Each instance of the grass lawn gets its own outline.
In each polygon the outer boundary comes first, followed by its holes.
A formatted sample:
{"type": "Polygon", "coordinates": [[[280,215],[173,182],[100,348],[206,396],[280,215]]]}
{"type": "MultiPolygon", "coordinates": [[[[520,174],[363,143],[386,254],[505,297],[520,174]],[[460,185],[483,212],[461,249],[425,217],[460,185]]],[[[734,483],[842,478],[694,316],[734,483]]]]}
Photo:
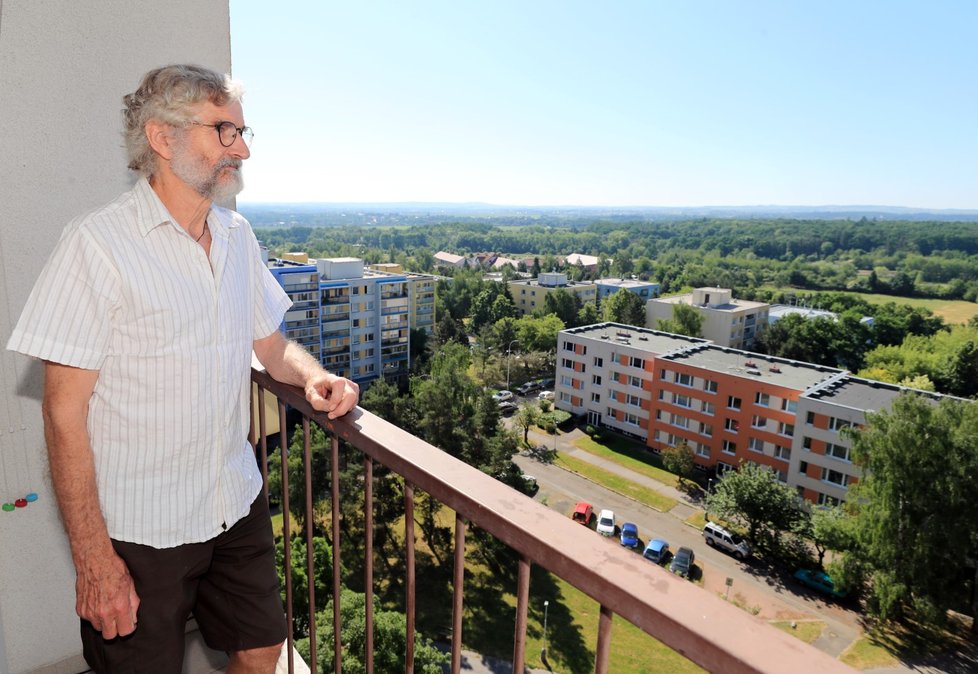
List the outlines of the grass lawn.
{"type": "Polygon", "coordinates": [[[705,511],[698,511],[683,521],[687,524],[700,530],[704,528],[706,522],[705,511]]]}
{"type": "MultiPolygon", "coordinates": [[[[891,302],[925,308],[944,319],[946,323],[953,324],[966,323],[973,316],[978,315],[978,304],[961,300],[954,300],[900,297],[891,295],[855,293],[846,293],[857,296],[873,304],[885,304],[891,302]]],[[[799,289],[792,289],[799,294],[817,294],[830,291],[823,291],[799,289]]]]}
{"type": "Polygon", "coordinates": [[[898,664],[898,659],[885,647],[875,642],[874,638],[867,636],[863,636],[848,647],[841,655],[839,659],[844,663],[861,670],[865,669],[892,666],[898,664]]]}
{"type": "Polygon", "coordinates": [[[825,621],[815,620],[805,620],[801,621],[795,621],[796,628],[791,628],[792,621],[771,621],[769,624],[803,641],[808,644],[813,644],[823,632],[826,626],[825,621]]]}
{"type": "Polygon", "coordinates": [[[624,477],[615,474],[582,460],[559,453],[554,463],[566,469],[583,476],[605,487],[663,512],[669,511],[677,504],[676,500],[663,495],[655,491],[638,485],[624,477]]]}
{"type": "Polygon", "coordinates": [[[609,460],[669,486],[677,487],[679,482],[678,476],[661,468],[661,458],[646,449],[616,438],[611,439],[607,444],[594,441],[591,437],[584,436],[575,442],[575,446],[583,450],[605,459],[609,460]]]}

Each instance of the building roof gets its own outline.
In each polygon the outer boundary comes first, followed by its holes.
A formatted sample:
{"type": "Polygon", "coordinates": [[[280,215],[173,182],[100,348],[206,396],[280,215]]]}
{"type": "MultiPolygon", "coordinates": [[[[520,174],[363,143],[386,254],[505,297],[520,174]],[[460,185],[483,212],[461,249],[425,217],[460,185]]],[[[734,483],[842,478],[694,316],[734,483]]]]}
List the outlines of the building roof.
{"type": "Polygon", "coordinates": [[[770,323],[775,322],[781,318],[793,314],[799,314],[807,319],[819,317],[830,318],[834,320],[838,318],[837,314],[831,311],[812,308],[779,304],[775,304],[770,306],[768,317],[770,323]]]}
{"type": "Polygon", "coordinates": [[[715,311],[742,311],[750,309],[758,309],[769,306],[767,303],[733,299],[726,303],[721,305],[711,305],[704,307],[700,307],[693,303],[693,293],[661,297],[650,300],[650,302],[673,304],[685,304],[715,311]]]}
{"type": "Polygon", "coordinates": [[[729,375],[740,377],[800,391],[804,391],[831,378],[840,376],[844,371],[836,368],[769,356],[742,350],[712,345],[670,354],[665,354],[662,358],[729,375]]]}
{"type": "Polygon", "coordinates": [[[577,265],[578,263],[585,267],[593,266],[597,266],[599,262],[599,258],[595,256],[573,253],[566,257],[566,264],[571,265],[577,265]]]}
{"type": "Polygon", "coordinates": [[[887,408],[900,394],[908,391],[935,400],[954,397],[940,394],[852,376],[846,376],[808,393],[805,397],[819,400],[860,411],[876,412],[887,408]]]}
{"type": "Polygon", "coordinates": [[[594,281],[594,283],[600,286],[613,286],[621,288],[634,288],[657,287],[661,284],[655,282],[643,281],[636,279],[608,278],[602,278],[594,281]]]}
{"type": "Polygon", "coordinates": [[[437,260],[452,265],[457,265],[461,263],[465,260],[464,256],[457,255],[442,251],[439,251],[432,256],[437,260]]]}
{"type": "Polygon", "coordinates": [[[583,337],[620,345],[647,352],[651,355],[657,355],[709,344],[708,340],[690,337],[622,324],[608,322],[564,330],[562,334],[577,337],[583,337]]]}

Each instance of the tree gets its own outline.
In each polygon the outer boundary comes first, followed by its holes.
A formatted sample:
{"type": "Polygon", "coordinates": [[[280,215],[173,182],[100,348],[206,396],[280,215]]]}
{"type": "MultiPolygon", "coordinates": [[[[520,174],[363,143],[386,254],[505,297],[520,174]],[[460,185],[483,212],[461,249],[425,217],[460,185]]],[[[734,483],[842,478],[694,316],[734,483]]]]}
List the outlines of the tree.
{"type": "Polygon", "coordinates": [[[577,320],[577,325],[591,325],[600,322],[600,315],[598,311],[596,302],[592,301],[589,301],[584,303],[581,309],[578,313],[577,320]]]}
{"type": "Polygon", "coordinates": [[[602,311],[604,320],[639,327],[645,327],[645,305],[638,295],[625,289],[620,289],[603,301],[602,311]]]}
{"type": "Polygon", "coordinates": [[[537,423],[539,419],[538,407],[525,403],[520,406],[515,418],[518,425],[523,429],[524,435],[523,439],[524,443],[528,445],[528,434],[529,428],[537,423]]]}
{"type": "Polygon", "coordinates": [[[869,610],[882,619],[899,618],[910,608],[918,619],[942,625],[948,609],[962,605],[962,580],[975,577],[975,561],[978,556],[978,522],[973,509],[978,500],[978,406],[946,398],[936,404],[921,394],[905,393],[894,400],[889,410],[867,414],[866,426],[852,434],[854,460],[864,469],[863,481],[851,488],[847,506],[854,516],[855,545],[844,555],[865,565],[871,575],[869,610]]]}
{"type": "Polygon", "coordinates": [[[681,485],[684,478],[689,478],[692,474],[695,464],[693,451],[686,442],[681,442],[675,446],[666,447],[662,452],[663,464],[667,470],[677,475],[681,485]]]}
{"type": "Polygon", "coordinates": [[[824,559],[828,550],[841,552],[851,547],[853,539],[850,519],[842,507],[836,506],[832,507],[814,507],[809,517],[805,523],[804,531],[811,540],[816,549],[819,568],[824,568],[824,559]]]}
{"type": "Polygon", "coordinates": [[[658,322],[658,329],[667,332],[694,337],[698,337],[702,336],[702,325],[704,318],[695,308],[689,305],[679,303],[673,306],[673,315],[671,319],[660,319],[658,322]]]}
{"type": "MultiPolygon", "coordinates": [[[[366,632],[366,595],[342,588],[340,600],[340,616],[342,652],[342,672],[352,674],[362,674],[366,671],[365,658],[366,632]]],[[[405,672],[406,636],[407,632],[405,615],[399,612],[382,609],[374,596],[374,672],[405,672]]],[[[333,671],[334,654],[333,614],[333,598],[317,616],[317,671],[333,671]]],[[[440,651],[419,632],[415,633],[414,671],[420,674],[440,674],[450,659],[449,655],[440,651]]],[[[296,643],[299,653],[306,659],[310,658],[309,640],[303,640],[296,643]]]]}
{"type": "MultiPolygon", "coordinates": [[[[304,535],[296,535],[291,538],[292,596],[293,626],[296,639],[309,635],[309,587],[307,569],[307,548],[304,535]]],[[[313,566],[315,574],[315,596],[321,601],[330,595],[332,584],[332,550],[326,538],[315,536],[313,540],[313,566]]],[[[283,604],[286,600],[286,588],[284,572],[284,541],[280,537],[276,542],[276,565],[283,604]]]]}
{"type": "Polygon", "coordinates": [[[786,484],[779,481],[771,468],[750,462],[742,462],[738,470],[727,470],[707,498],[708,511],[724,519],[738,521],[748,528],[748,538],[756,544],[772,549],[780,537],[780,532],[793,530],[802,515],[795,490],[786,484]]]}
{"type": "Polygon", "coordinates": [[[542,314],[555,314],[567,327],[574,327],[581,307],[581,301],[577,295],[562,289],[558,289],[546,294],[544,298],[544,308],[542,314]]]}

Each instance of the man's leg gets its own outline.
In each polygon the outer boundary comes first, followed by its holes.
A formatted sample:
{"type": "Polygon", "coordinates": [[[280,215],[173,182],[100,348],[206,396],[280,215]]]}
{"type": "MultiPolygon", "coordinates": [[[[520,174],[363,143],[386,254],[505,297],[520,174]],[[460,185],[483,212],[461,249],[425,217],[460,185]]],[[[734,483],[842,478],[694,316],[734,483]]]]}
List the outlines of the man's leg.
{"type": "Polygon", "coordinates": [[[180,674],[184,655],[186,623],[195,601],[198,577],[208,567],[209,553],[206,545],[193,545],[164,549],[158,549],[142,545],[113,541],[114,548],[126,563],[140,598],[136,630],[130,635],[106,641],[89,621],[81,621],[81,634],[85,659],[94,672],[118,674],[140,672],[180,674]]]}
{"type": "Polygon", "coordinates": [[[201,580],[194,614],[206,642],[211,648],[227,651],[231,657],[228,672],[232,674],[256,672],[262,674],[274,672],[281,646],[286,637],[286,625],[275,564],[275,549],[267,503],[260,492],[249,514],[215,539],[211,567],[201,580]]]}

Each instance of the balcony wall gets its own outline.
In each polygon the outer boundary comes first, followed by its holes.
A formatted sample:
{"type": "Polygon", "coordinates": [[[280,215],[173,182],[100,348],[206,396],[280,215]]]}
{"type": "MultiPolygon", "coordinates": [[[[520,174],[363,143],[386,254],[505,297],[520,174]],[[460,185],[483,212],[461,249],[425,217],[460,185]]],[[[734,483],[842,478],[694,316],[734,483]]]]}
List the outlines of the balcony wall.
{"type": "MultiPolygon", "coordinates": [[[[117,196],[133,184],[121,144],[121,99],[148,69],[173,62],[192,61],[226,72],[230,69],[229,3],[174,0],[164,3],[136,3],[126,0],[74,3],[61,0],[3,0],[0,4],[0,256],[4,309],[0,314],[0,348],[5,344],[39,271],[68,220],[117,196]]],[[[74,608],[74,573],[48,481],[40,414],[41,367],[5,350],[0,353],[0,384],[4,401],[0,408],[0,488],[15,492],[0,494],[4,502],[29,489],[39,494],[38,501],[12,513],[0,511],[0,673],[80,671],[80,644],[74,608]]]]}
{"type": "MultiPolygon", "coordinates": [[[[366,541],[361,542],[367,560],[373,559],[371,533],[374,466],[384,466],[405,479],[405,507],[407,512],[405,536],[406,581],[405,586],[409,630],[414,628],[415,590],[413,562],[414,523],[413,490],[423,490],[455,512],[455,572],[452,634],[464,641],[463,604],[465,537],[468,526],[480,527],[518,553],[514,626],[513,659],[515,673],[523,671],[531,565],[538,565],[559,576],[595,600],[601,608],[594,672],[606,673],[613,620],[627,620],[709,671],[728,674],[785,672],[830,674],[853,671],[821,652],[619,546],[595,544],[594,536],[566,517],[360,408],[340,420],[332,421],[308,407],[300,389],[281,385],[259,370],[252,371],[259,392],[257,408],[267,410],[267,397],[278,397],[280,424],[289,406],[302,414],[306,438],[312,423],[319,423],[332,437],[332,466],[339,462],[339,440],[345,440],[364,455],[364,493],[343,495],[334,480],[332,488],[332,525],[333,569],[340,569],[343,551],[350,544],[341,540],[339,505],[342,498],[364,498],[367,517],[366,541]]],[[[256,423],[255,441],[263,459],[276,448],[267,446],[262,429],[268,421],[266,411],[256,423]]],[[[453,639],[453,672],[459,672],[461,640],[453,639]]],[[[363,585],[371,591],[375,584],[373,567],[368,564],[363,585]]],[[[329,598],[317,596],[310,604],[324,606],[329,598]]],[[[339,588],[338,570],[333,577],[333,595],[339,588]]],[[[311,512],[312,502],[307,496],[306,513],[311,512]]],[[[315,575],[307,559],[308,578],[315,575]]],[[[306,442],[306,467],[310,444],[306,442]]]]}

